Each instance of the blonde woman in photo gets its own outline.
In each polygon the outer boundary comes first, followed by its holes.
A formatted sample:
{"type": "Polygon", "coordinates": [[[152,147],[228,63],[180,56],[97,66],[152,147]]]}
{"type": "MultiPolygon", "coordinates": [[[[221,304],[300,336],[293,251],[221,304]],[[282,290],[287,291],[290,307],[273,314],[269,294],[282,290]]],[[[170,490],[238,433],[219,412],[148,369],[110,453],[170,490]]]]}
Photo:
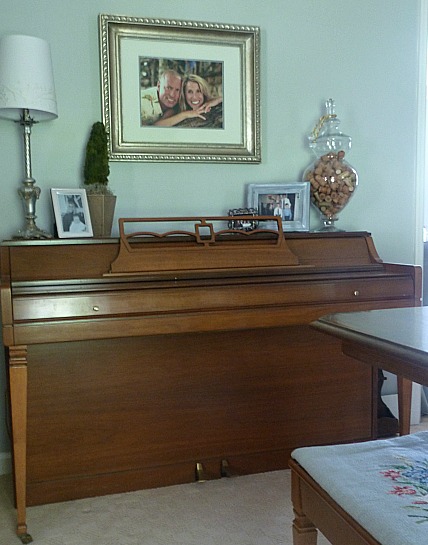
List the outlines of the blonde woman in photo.
{"type": "Polygon", "coordinates": [[[208,84],[204,78],[194,74],[186,76],[183,80],[182,89],[179,101],[180,109],[179,113],[159,122],[157,126],[167,126],[171,127],[177,125],[185,120],[198,118],[206,122],[208,113],[216,106],[222,103],[222,97],[211,97],[208,84]]]}

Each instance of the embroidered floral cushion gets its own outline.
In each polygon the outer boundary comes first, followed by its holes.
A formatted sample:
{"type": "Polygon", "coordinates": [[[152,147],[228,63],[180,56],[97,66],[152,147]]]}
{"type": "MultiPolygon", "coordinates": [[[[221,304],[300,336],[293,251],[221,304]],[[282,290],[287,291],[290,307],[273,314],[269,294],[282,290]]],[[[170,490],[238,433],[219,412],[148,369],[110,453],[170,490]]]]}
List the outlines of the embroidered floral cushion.
{"type": "Polygon", "coordinates": [[[428,431],[423,431],[411,435],[361,443],[331,446],[298,448],[291,455],[334,500],[376,539],[384,545],[428,545],[428,431]]]}

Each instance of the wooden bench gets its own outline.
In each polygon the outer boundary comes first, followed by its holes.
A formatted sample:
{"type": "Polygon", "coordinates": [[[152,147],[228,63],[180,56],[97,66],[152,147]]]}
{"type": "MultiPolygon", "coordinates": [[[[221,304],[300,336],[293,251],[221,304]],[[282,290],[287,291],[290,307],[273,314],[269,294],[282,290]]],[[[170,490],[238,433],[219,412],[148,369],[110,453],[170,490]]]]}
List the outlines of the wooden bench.
{"type": "Polygon", "coordinates": [[[316,545],[318,529],[334,545],[426,545],[428,541],[428,431],[410,435],[354,444],[300,448],[293,451],[290,463],[292,475],[292,499],[295,516],[293,523],[293,545],[316,545]]]}

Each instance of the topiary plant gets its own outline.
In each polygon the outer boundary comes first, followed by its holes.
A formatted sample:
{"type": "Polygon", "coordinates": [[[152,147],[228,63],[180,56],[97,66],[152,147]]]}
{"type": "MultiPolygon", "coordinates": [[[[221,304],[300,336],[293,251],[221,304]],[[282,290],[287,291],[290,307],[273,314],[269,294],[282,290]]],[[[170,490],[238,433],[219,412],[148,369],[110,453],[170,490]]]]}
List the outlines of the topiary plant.
{"type": "Polygon", "coordinates": [[[92,127],[86,148],[86,154],[84,166],[84,184],[89,194],[114,194],[108,187],[108,178],[110,171],[109,167],[108,146],[107,133],[103,122],[95,122],[92,127]]]}

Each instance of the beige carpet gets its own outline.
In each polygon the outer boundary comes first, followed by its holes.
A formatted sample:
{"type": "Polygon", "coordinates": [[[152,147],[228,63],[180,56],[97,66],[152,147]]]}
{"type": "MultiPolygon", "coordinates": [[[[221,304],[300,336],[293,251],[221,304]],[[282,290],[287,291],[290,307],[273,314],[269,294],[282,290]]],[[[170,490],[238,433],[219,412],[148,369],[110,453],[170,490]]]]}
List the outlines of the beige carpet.
{"type": "MultiPolygon", "coordinates": [[[[36,545],[234,545],[292,545],[292,511],[290,499],[290,472],[286,470],[259,474],[134,492],[27,508],[28,529],[36,545]]],[[[15,534],[15,511],[12,505],[10,476],[1,476],[0,481],[0,545],[19,545],[20,541],[15,534]]],[[[321,535],[317,545],[328,545],[328,541],[321,535]]]]}
{"type": "MultiPolygon", "coordinates": [[[[286,470],[259,474],[141,491],[27,508],[28,530],[37,545],[292,545],[292,534],[291,525],[293,516],[290,498],[290,471],[286,470]]],[[[0,479],[0,545],[21,545],[15,533],[16,516],[12,501],[11,477],[3,475],[0,479]]],[[[428,429],[428,416],[418,425],[411,427],[411,432],[428,429]]],[[[317,545],[330,545],[320,533],[317,545]]]]}

